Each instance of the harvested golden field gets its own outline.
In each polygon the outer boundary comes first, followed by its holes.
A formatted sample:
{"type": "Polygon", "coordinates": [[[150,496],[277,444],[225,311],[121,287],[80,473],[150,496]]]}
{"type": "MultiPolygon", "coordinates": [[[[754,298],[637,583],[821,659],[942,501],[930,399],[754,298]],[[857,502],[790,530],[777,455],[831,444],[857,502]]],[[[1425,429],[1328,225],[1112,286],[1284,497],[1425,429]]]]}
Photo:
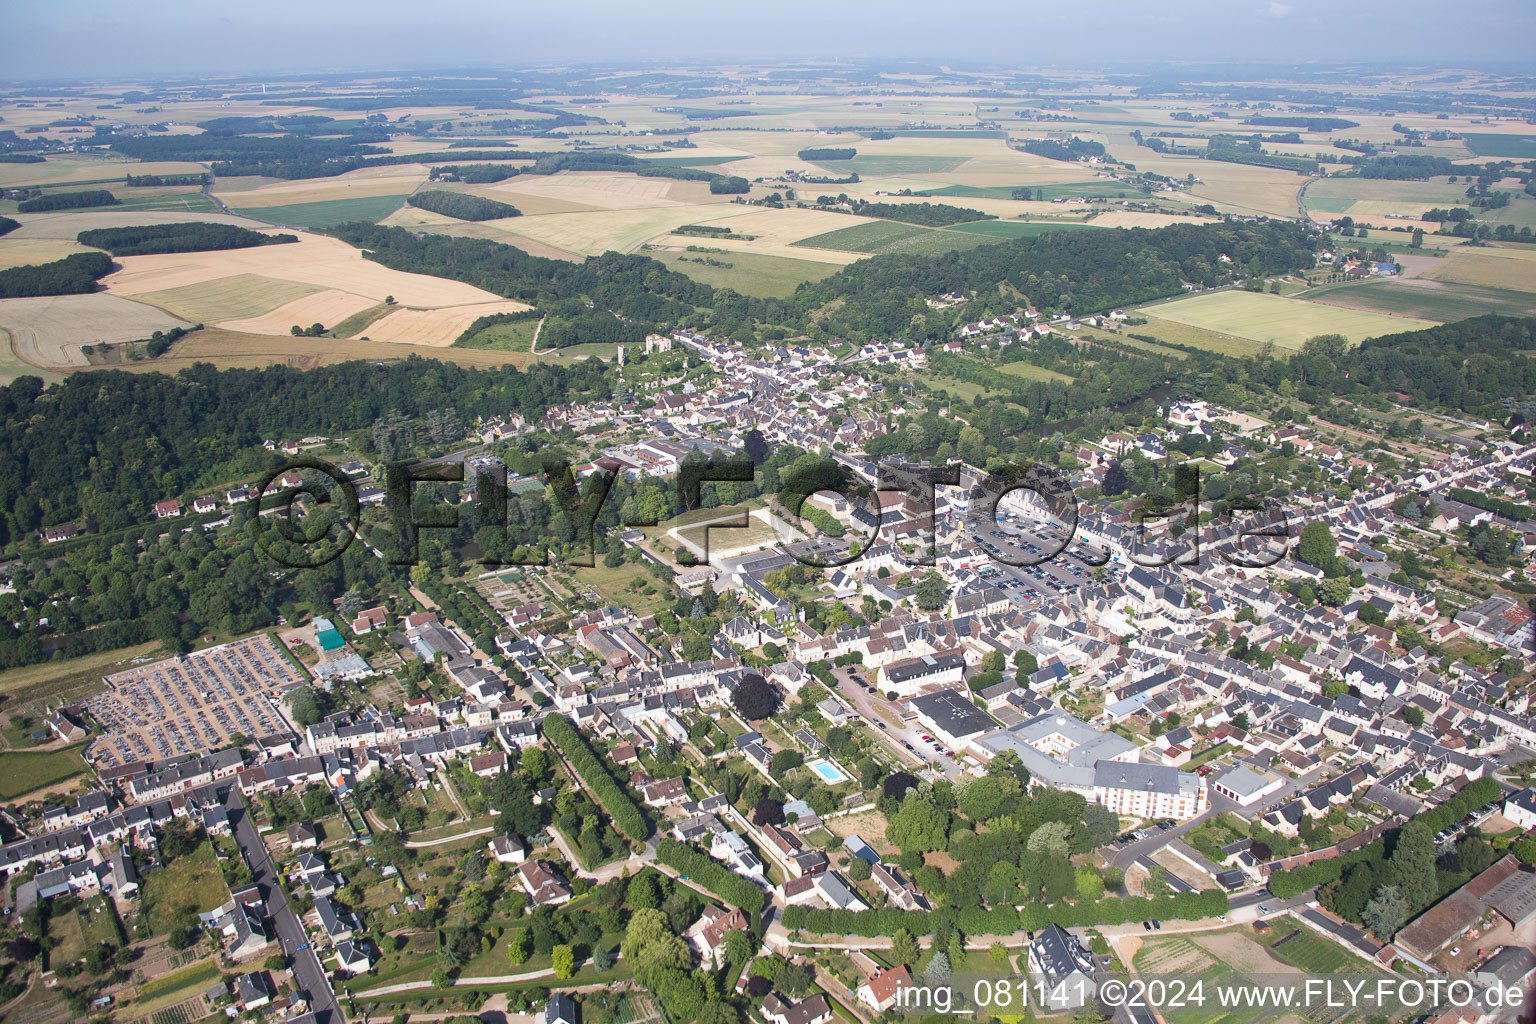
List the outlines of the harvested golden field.
{"type": "Polygon", "coordinates": [[[1515,290],[1525,292],[1536,292],[1536,250],[1480,248],[1455,250],[1450,255],[1438,261],[1418,275],[1431,280],[1515,290]]]}
{"type": "Polygon", "coordinates": [[[585,258],[583,254],[571,252],[524,236],[498,226],[518,224],[524,218],[515,218],[486,222],[466,222],[407,206],[380,221],[381,225],[406,227],[414,229],[424,228],[433,232],[460,237],[481,238],[516,246],[529,254],[546,258],[579,261],[585,258]]]}
{"type": "MultiPolygon", "coordinates": [[[[631,252],[647,241],[684,224],[713,222],[718,219],[712,212],[681,205],[669,205],[662,207],[606,210],[582,213],[554,214],[486,222],[573,254],[592,255],[608,251],[631,252]]],[[[725,207],[729,209],[746,211],[748,207],[725,207]]]]}
{"type": "Polygon", "coordinates": [[[486,367],[508,365],[523,367],[535,361],[528,353],[459,348],[422,350],[374,340],[283,337],[235,332],[212,327],[186,337],[157,359],[126,363],[117,368],[135,372],[161,372],[172,374],[197,362],[209,362],[223,368],[283,365],[304,369],[357,359],[384,360],[399,359],[411,354],[420,354],[465,366],[486,367]]]}
{"type": "Polygon", "coordinates": [[[130,173],[136,175],[206,173],[206,168],[199,164],[186,162],[141,162],[127,159],[80,157],[47,158],[43,163],[23,164],[0,163],[0,188],[91,181],[125,177],[130,173]]]}
{"type": "Polygon", "coordinates": [[[872,218],[833,213],[821,210],[793,208],[779,210],[770,208],[730,207],[742,211],[738,215],[713,217],[695,222],[730,227],[736,234],[755,236],[750,240],[743,238],[709,238],[671,234],[655,239],[655,244],[683,248],[692,245],[735,252],[746,252],[842,265],[864,258],[865,254],[834,250],[795,247],[794,243],[816,235],[839,229],[872,222],[872,218]]]}
{"type": "Polygon", "coordinates": [[[211,324],[260,316],[321,290],[318,286],[254,274],[236,274],[160,290],[136,293],[132,297],[138,301],[156,306],[193,323],[211,324]]]}
{"type": "Polygon", "coordinates": [[[665,206],[678,207],[705,204],[728,203],[731,197],[711,195],[707,182],[678,181],[664,178],[640,177],[632,174],[589,172],[562,172],[552,175],[521,175],[475,190],[479,194],[509,202],[523,210],[519,197],[545,197],[599,210],[629,210],[665,206]]]}
{"type": "Polygon", "coordinates": [[[9,334],[9,344],[15,355],[25,362],[48,367],[84,367],[88,361],[79,349],[83,344],[112,343],[147,338],[155,331],[188,324],[169,313],[150,305],[103,293],[78,295],[0,299],[0,328],[9,334]]]}
{"type": "Polygon", "coordinates": [[[1096,226],[1118,228],[1159,228],[1177,224],[1197,224],[1210,222],[1207,218],[1175,216],[1176,215],[1129,211],[1114,211],[1091,217],[1088,222],[1096,226]]]}
{"type": "Polygon", "coordinates": [[[483,316],[521,311],[529,308],[526,304],[509,300],[431,310],[402,309],[387,315],[370,325],[366,333],[371,341],[431,347],[445,347],[451,345],[474,321],[483,316]]]}
{"type": "Polygon", "coordinates": [[[102,281],[112,293],[133,296],[214,282],[221,278],[252,275],[306,285],[308,290],[244,313],[228,313],[213,320],[259,315],[303,294],[328,289],[346,291],[378,302],[391,295],[403,306],[436,307],[495,301],[499,297],[464,283],[393,270],[365,259],[361,251],[335,238],[303,234],[296,243],[211,252],[123,257],[119,262],[125,267],[102,281]]]}
{"type": "Polygon", "coordinates": [[[426,169],[420,165],[399,165],[363,169],[331,178],[294,180],[262,185],[253,189],[239,189],[226,194],[221,182],[215,185],[215,194],[231,206],[246,209],[409,193],[427,179],[426,169]]]}
{"type": "Polygon", "coordinates": [[[80,232],[87,229],[120,227],[187,222],[191,221],[237,225],[253,229],[267,228],[266,224],[246,218],[218,213],[190,213],[175,211],[123,211],[108,207],[99,209],[13,215],[22,225],[4,237],[7,242],[23,239],[51,238],[73,241],[80,232]]]}
{"type": "Polygon", "coordinates": [[[52,262],[63,259],[77,253],[98,251],[74,242],[60,239],[37,239],[15,238],[14,234],[0,239],[0,269],[52,262]]]}
{"type": "Polygon", "coordinates": [[[328,328],[340,323],[349,317],[372,307],[375,303],[368,298],[340,290],[328,289],[296,298],[268,312],[248,318],[218,321],[219,326],[232,331],[259,334],[289,334],[293,325],[304,327],[319,323],[328,328]]]}

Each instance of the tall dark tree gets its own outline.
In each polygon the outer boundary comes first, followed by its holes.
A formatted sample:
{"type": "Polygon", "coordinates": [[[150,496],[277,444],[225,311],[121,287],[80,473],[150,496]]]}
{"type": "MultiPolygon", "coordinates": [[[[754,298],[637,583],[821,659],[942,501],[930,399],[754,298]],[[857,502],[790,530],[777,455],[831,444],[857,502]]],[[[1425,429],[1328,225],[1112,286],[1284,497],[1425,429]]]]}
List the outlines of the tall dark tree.
{"type": "Polygon", "coordinates": [[[732,693],[733,706],[742,717],[749,721],[757,721],[770,717],[777,711],[780,704],[780,696],[777,690],[760,675],[756,673],[748,673],[732,693]]]}

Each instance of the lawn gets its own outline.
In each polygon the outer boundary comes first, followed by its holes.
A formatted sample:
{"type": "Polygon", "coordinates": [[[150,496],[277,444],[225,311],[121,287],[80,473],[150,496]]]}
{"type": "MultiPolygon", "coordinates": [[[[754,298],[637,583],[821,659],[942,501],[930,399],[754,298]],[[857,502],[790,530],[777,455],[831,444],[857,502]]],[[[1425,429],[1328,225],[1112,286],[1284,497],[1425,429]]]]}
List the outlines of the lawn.
{"type": "Polygon", "coordinates": [[[132,647],[69,658],[62,658],[0,672],[0,694],[10,695],[19,700],[68,696],[72,699],[85,695],[74,691],[91,687],[90,692],[95,692],[102,676],[115,671],[131,660],[145,656],[159,649],[159,644],[147,643],[132,647]]]}
{"type": "Polygon", "coordinates": [[[949,230],[973,233],[1008,238],[1033,237],[1052,231],[1091,228],[1097,227],[1084,222],[1066,221],[979,221],[954,225],[949,230]]]}
{"type": "Polygon", "coordinates": [[[1299,350],[1306,339],[1316,335],[1332,333],[1342,334],[1355,345],[1366,338],[1422,329],[1436,325],[1432,321],[1388,316],[1379,313],[1330,307],[1269,294],[1233,290],[1189,297],[1145,308],[1141,311],[1146,317],[1183,324],[1260,343],[1271,343],[1282,349],[1299,350]]]}
{"type": "Polygon", "coordinates": [[[211,844],[205,843],[196,850],[177,859],[163,869],[145,874],[142,880],[142,898],[154,935],[170,930],[178,907],[192,905],[198,913],[218,908],[230,897],[211,844]]]}
{"type": "Polygon", "coordinates": [[[231,207],[231,212],[280,225],[304,228],[322,228],[357,220],[378,222],[401,208],[408,193],[367,197],[249,208],[231,207]]]}
{"type": "Polygon", "coordinates": [[[1386,279],[1322,286],[1306,292],[1303,300],[1336,307],[1394,313],[1440,322],[1452,322],[1489,313],[1517,316],[1536,315],[1536,300],[1530,293],[1470,284],[1386,279]]]}
{"type": "Polygon", "coordinates": [[[641,564],[625,564],[611,569],[603,565],[599,556],[594,567],[579,567],[572,569],[579,583],[593,587],[610,603],[633,610],[643,617],[671,604],[662,584],[641,564]]]}
{"type": "Polygon", "coordinates": [[[1375,968],[1337,943],[1323,937],[1295,918],[1288,917],[1282,920],[1294,927],[1294,932],[1272,922],[1274,941],[1268,944],[1269,954],[1310,974],[1375,973],[1375,968]]]}
{"type": "Polygon", "coordinates": [[[483,329],[467,339],[455,341],[455,347],[477,348],[519,352],[529,352],[539,320],[527,320],[493,325],[483,329]]]}
{"type": "Polygon", "coordinates": [[[37,789],[57,783],[84,772],[85,767],[81,754],[84,744],[42,753],[16,751],[0,754],[0,798],[11,800],[37,789]]]}
{"type": "Polygon", "coordinates": [[[787,297],[802,283],[819,280],[837,271],[838,265],[786,257],[731,251],[704,253],[673,252],[649,250],[644,254],[697,281],[719,288],[730,288],[744,295],[760,298],[787,297]]]}
{"type": "Polygon", "coordinates": [[[1070,375],[1047,369],[1025,362],[1002,362],[995,367],[998,371],[1030,380],[1071,382],[1075,379],[1070,375]]]}

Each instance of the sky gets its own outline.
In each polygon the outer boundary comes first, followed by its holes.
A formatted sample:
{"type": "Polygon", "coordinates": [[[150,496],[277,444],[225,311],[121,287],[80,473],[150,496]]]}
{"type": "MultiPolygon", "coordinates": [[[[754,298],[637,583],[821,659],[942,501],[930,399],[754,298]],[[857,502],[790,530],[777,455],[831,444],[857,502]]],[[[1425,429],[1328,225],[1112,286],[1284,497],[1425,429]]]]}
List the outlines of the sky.
{"type": "Polygon", "coordinates": [[[458,0],[429,4],[403,0],[269,0],[244,5],[187,0],[135,0],[131,2],[4,0],[5,30],[0,35],[0,80],[119,79],[123,76],[217,75],[489,66],[505,68],[602,61],[702,61],[710,64],[778,59],[891,58],[986,61],[1040,67],[1139,61],[1358,61],[1444,64],[1516,60],[1531,68],[1531,44],[1536,38],[1536,4],[1529,0],[1384,0],[1378,3],[1343,0],[968,0],[942,4],[924,0],[824,4],[811,8],[694,0],[586,0],[531,4],[523,0],[458,0]]]}

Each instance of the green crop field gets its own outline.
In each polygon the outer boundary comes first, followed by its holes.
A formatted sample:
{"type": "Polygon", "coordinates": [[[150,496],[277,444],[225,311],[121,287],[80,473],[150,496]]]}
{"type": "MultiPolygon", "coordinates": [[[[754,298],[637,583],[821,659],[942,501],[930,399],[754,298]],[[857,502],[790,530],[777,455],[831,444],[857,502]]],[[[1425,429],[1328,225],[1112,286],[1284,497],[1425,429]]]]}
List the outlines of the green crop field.
{"type": "Polygon", "coordinates": [[[137,190],[125,188],[118,193],[122,201],[111,209],[116,212],[143,211],[160,211],[206,213],[220,213],[220,208],[210,197],[198,190],[190,190],[177,194],[137,197],[132,194],[137,190]]]}
{"type": "Polygon", "coordinates": [[[1033,237],[1050,231],[1094,228],[1095,225],[1079,222],[1055,221],[976,221],[951,226],[946,230],[967,232],[1006,238],[1033,237]]]}
{"type": "Polygon", "coordinates": [[[1295,930],[1290,932],[1281,927],[1274,928],[1275,940],[1268,946],[1270,954],[1311,974],[1371,973],[1372,969],[1364,960],[1354,955],[1337,943],[1324,938],[1293,919],[1281,919],[1294,926],[1295,930]]]}
{"type": "Polygon", "coordinates": [[[691,157],[679,155],[675,156],[644,158],[649,163],[670,166],[682,166],[701,167],[712,166],[729,163],[750,158],[746,156],[735,156],[723,155],[691,157]]]}
{"type": "Polygon", "coordinates": [[[1389,279],[1321,286],[1298,296],[1309,302],[1351,309],[1387,313],[1439,322],[1452,322],[1489,313],[1522,316],[1536,315],[1536,297],[1524,292],[1469,284],[1406,281],[1389,279]]]}
{"type": "Polygon", "coordinates": [[[803,282],[818,280],[839,270],[838,265],[763,254],[736,252],[701,254],[678,252],[647,251],[645,254],[694,279],[717,288],[727,287],[745,295],[762,298],[788,296],[803,282]],[[718,266],[696,261],[707,259],[726,266],[718,266]]]}
{"type": "Polygon", "coordinates": [[[911,155],[892,154],[888,155],[861,155],[847,161],[830,161],[816,165],[839,177],[844,177],[851,171],[857,173],[863,178],[924,174],[940,174],[953,171],[966,161],[967,157],[952,157],[933,155],[911,155]]]}
{"type": "Polygon", "coordinates": [[[407,194],[399,194],[286,205],[238,209],[231,206],[232,212],[275,224],[304,228],[322,228],[357,220],[373,222],[383,219],[400,208],[407,194]]]}
{"type": "Polygon", "coordinates": [[[1422,329],[1434,325],[1432,321],[1390,316],[1363,310],[1331,307],[1270,294],[1230,290],[1185,298],[1145,308],[1141,312],[1148,317],[1185,324],[1220,334],[1227,334],[1296,351],[1308,337],[1337,332],[1356,344],[1369,337],[1422,329]]]}
{"type": "Polygon", "coordinates": [[[1526,159],[1536,157],[1536,134],[1478,133],[1468,133],[1463,136],[1464,145],[1474,154],[1480,156],[1526,159]]]}
{"type": "Polygon", "coordinates": [[[992,235],[935,229],[889,221],[874,221],[824,233],[794,242],[795,246],[874,254],[886,254],[896,252],[912,252],[930,254],[969,249],[981,244],[1004,240],[992,235]]]}
{"type": "Polygon", "coordinates": [[[80,753],[83,745],[45,752],[8,752],[0,755],[0,798],[10,800],[37,789],[63,781],[84,772],[85,766],[80,753]]]}

